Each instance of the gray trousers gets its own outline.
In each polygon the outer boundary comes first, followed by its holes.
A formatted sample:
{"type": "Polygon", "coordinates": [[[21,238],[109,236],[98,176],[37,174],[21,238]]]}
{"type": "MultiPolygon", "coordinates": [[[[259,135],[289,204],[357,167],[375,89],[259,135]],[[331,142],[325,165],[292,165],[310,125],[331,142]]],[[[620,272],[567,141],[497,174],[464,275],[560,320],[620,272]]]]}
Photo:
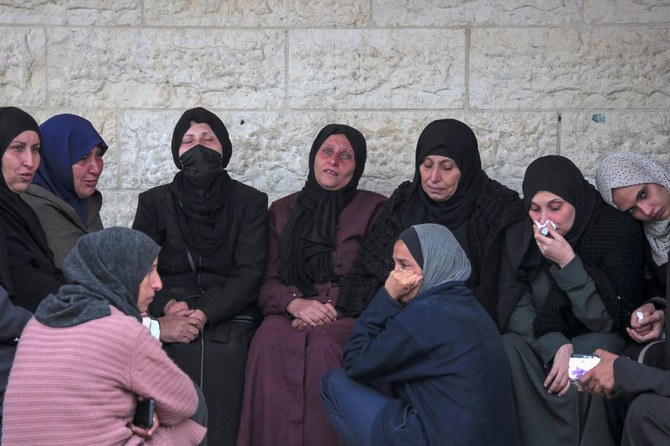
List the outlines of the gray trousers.
{"type": "Polygon", "coordinates": [[[670,444],[670,397],[663,397],[655,394],[643,393],[634,399],[628,410],[623,431],[622,446],[662,445],[670,444]]]}

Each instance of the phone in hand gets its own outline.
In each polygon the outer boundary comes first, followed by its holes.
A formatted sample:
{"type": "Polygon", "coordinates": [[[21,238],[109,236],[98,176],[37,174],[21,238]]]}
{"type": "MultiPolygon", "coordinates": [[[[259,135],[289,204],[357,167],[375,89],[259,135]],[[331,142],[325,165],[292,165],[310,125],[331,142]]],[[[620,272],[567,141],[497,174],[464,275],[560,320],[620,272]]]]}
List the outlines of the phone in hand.
{"type": "Polygon", "coordinates": [[[145,398],[141,400],[138,400],[135,413],[132,424],[143,429],[149,429],[153,426],[154,418],[155,402],[153,398],[145,398]]]}
{"type": "Polygon", "coordinates": [[[573,354],[569,360],[568,373],[570,381],[575,382],[579,381],[583,376],[600,362],[600,357],[595,355],[573,354]]]}

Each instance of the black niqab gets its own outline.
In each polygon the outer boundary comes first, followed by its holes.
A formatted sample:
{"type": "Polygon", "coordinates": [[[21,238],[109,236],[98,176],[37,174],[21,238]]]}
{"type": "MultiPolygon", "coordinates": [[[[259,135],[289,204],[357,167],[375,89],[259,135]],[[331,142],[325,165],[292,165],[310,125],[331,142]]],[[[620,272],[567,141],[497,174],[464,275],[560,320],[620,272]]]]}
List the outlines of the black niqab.
{"type": "Polygon", "coordinates": [[[177,210],[177,220],[181,231],[187,243],[189,250],[201,256],[207,257],[219,251],[227,240],[229,224],[234,220],[234,206],[226,204],[232,193],[234,184],[225,169],[232,155],[232,147],[226,127],[216,115],[206,109],[198,107],[186,111],[176,124],[172,139],[172,153],[175,164],[180,171],[175,176],[170,186],[175,202],[177,210]],[[220,174],[207,187],[203,187],[192,180],[182,172],[182,166],[180,161],[179,150],[183,136],[189,129],[193,122],[208,124],[222,145],[222,164],[220,174]]]}
{"type": "Polygon", "coordinates": [[[340,212],[355,196],[358,184],[365,168],[366,156],[366,140],[359,131],[349,126],[341,124],[329,124],[321,130],[312,144],[309,159],[309,173],[308,178],[297,199],[297,207],[293,212],[282,234],[281,247],[282,257],[280,271],[280,277],[283,283],[297,286],[305,297],[317,294],[313,284],[337,279],[333,271],[332,254],[336,247],[338,225],[340,212]],[[336,134],[344,134],[353,148],[355,159],[355,169],[350,182],[340,190],[330,191],[321,187],[315,178],[314,163],[317,152],[327,138],[336,134]]]}

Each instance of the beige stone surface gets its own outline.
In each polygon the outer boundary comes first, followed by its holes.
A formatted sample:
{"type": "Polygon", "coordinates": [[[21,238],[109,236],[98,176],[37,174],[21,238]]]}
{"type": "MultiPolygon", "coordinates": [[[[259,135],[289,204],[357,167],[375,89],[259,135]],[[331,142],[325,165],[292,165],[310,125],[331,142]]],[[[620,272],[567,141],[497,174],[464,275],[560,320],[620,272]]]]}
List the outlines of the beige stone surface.
{"type": "Polygon", "coordinates": [[[176,27],[187,26],[256,27],[295,27],[312,26],[346,27],[365,26],[369,21],[369,0],[341,0],[333,4],[332,0],[273,0],[259,1],[239,0],[217,1],[179,0],[177,1],[145,0],[145,21],[150,25],[172,26],[176,27]]]}
{"type": "Polygon", "coordinates": [[[196,104],[255,109],[276,108],[284,100],[284,75],[285,65],[283,45],[284,33],[276,31],[219,31],[195,29],[172,30],[147,28],[143,30],[110,28],[54,28],[48,35],[49,88],[52,105],[63,107],[165,107],[186,108],[196,104]]]}
{"type": "Polygon", "coordinates": [[[602,23],[610,24],[615,23],[666,23],[670,21],[670,3],[666,0],[639,0],[635,1],[627,0],[584,0],[584,14],[587,22],[595,24],[602,23]]]}
{"type": "Polygon", "coordinates": [[[670,111],[604,111],[595,110],[565,113],[562,117],[561,134],[561,154],[572,159],[590,181],[594,179],[598,164],[609,152],[636,152],[655,156],[660,160],[670,165],[670,111]]]}
{"type": "Polygon", "coordinates": [[[382,26],[454,26],[466,24],[487,25],[491,24],[500,25],[519,25],[538,24],[547,25],[581,23],[583,21],[579,1],[551,0],[459,0],[455,1],[433,0],[373,0],[373,17],[375,24],[382,26]]]}
{"type": "Polygon", "coordinates": [[[291,108],[378,109],[430,109],[463,107],[465,97],[465,33],[461,30],[362,30],[306,30],[292,32],[289,37],[289,103],[291,108]]]}
{"type": "Polygon", "coordinates": [[[142,0],[62,0],[58,1],[48,0],[11,0],[0,4],[0,23],[64,25],[84,26],[89,25],[101,26],[108,25],[140,25],[142,12],[142,0]]]}
{"type": "Polygon", "coordinates": [[[44,30],[36,28],[12,27],[0,26],[0,33],[4,36],[0,40],[0,52],[2,60],[0,64],[0,95],[3,105],[19,104],[25,107],[41,107],[45,105],[47,91],[46,78],[46,40],[44,30]]]}
{"type": "Polygon", "coordinates": [[[583,30],[575,28],[498,28],[474,29],[471,36],[470,57],[470,105],[478,109],[553,109],[558,108],[575,109],[601,107],[614,108],[667,108],[670,104],[670,28],[664,27],[647,28],[641,27],[607,27],[583,30]]]}
{"type": "Polygon", "coordinates": [[[130,227],[134,219],[137,206],[137,198],[140,193],[133,191],[124,191],[101,189],[103,196],[103,206],[101,210],[101,218],[105,227],[119,226],[130,227]]]}

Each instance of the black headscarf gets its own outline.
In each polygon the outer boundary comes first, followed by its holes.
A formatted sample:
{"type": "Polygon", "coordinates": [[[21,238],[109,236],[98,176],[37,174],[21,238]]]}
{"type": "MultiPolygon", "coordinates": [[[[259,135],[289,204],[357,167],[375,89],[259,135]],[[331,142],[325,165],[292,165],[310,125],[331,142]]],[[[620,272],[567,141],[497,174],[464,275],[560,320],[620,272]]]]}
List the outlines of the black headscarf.
{"type": "MultiPolygon", "coordinates": [[[[0,110],[0,167],[1,165],[1,159],[9,145],[16,137],[25,131],[33,131],[40,135],[39,127],[34,118],[24,111],[15,107],[2,107],[0,110]]],[[[4,179],[4,175],[0,175],[0,188],[8,190],[13,193],[8,187],[4,179]]]]}
{"type": "Polygon", "coordinates": [[[179,150],[183,136],[191,126],[192,122],[208,124],[222,145],[221,172],[206,188],[196,184],[182,172],[176,174],[170,187],[176,202],[178,224],[190,250],[201,256],[207,257],[218,251],[226,241],[228,233],[228,227],[233,218],[234,206],[225,206],[232,192],[233,182],[225,169],[232,155],[232,147],[225,124],[214,114],[204,108],[198,107],[186,111],[179,120],[174,130],[172,140],[172,153],[175,164],[182,171],[179,150]]]}
{"type": "Polygon", "coordinates": [[[418,223],[428,222],[440,224],[453,230],[467,220],[473,211],[484,175],[481,166],[481,161],[476,138],[469,126],[455,119],[442,119],[430,123],[422,132],[417,143],[415,155],[415,172],[411,187],[412,193],[417,199],[411,201],[404,214],[403,221],[407,226],[418,223]],[[424,159],[430,155],[444,156],[453,159],[460,171],[461,175],[455,194],[444,202],[433,201],[423,190],[421,183],[420,166],[424,159]]]}
{"type": "Polygon", "coordinates": [[[151,238],[141,232],[126,228],[114,227],[85,235],[79,239],[64,261],[63,270],[68,283],[62,286],[57,295],[51,294],[40,304],[35,314],[36,319],[46,325],[53,327],[69,327],[110,315],[110,305],[115,307],[125,314],[141,320],[138,304],[140,284],[149,272],[154,261],[158,255],[160,248],[151,238]]]}
{"type": "Polygon", "coordinates": [[[595,206],[601,199],[599,194],[595,188],[585,180],[581,172],[573,162],[567,158],[556,155],[549,155],[534,160],[528,167],[525,173],[522,186],[524,198],[523,198],[526,211],[530,209],[531,200],[538,191],[547,191],[559,196],[575,208],[575,219],[572,227],[565,237],[572,247],[575,247],[591,219],[595,206]]]}
{"type": "MultiPolygon", "coordinates": [[[[16,193],[9,188],[4,179],[4,175],[0,174],[0,218],[3,224],[12,227],[19,227],[28,232],[38,247],[50,261],[53,268],[53,255],[48,246],[46,236],[37,216],[31,207],[16,193]]],[[[0,170],[2,165],[2,158],[12,140],[25,131],[33,131],[40,135],[39,127],[37,123],[28,113],[15,107],[2,107],[0,111],[0,170]]]]}
{"type": "Polygon", "coordinates": [[[365,167],[366,157],[366,142],[364,136],[357,130],[344,124],[329,124],[321,130],[312,144],[309,159],[309,173],[308,178],[297,199],[297,207],[292,214],[282,234],[281,247],[282,256],[280,276],[283,283],[297,286],[305,297],[317,294],[313,284],[335,279],[332,262],[332,253],[336,247],[336,235],[341,210],[349,203],[354,196],[365,167]],[[319,149],[326,139],[333,134],[344,134],[354,150],[355,166],[353,175],[349,183],[338,191],[329,191],[321,187],[317,181],[314,172],[314,160],[319,149]]]}
{"type": "MultiPolygon", "coordinates": [[[[631,279],[634,275],[629,265],[615,264],[608,259],[606,254],[613,244],[619,244],[617,237],[624,231],[630,231],[626,227],[625,216],[606,205],[595,188],[585,180],[580,170],[568,159],[561,156],[552,155],[539,158],[529,165],[524,176],[523,187],[525,209],[529,209],[532,198],[538,191],[547,191],[559,196],[575,208],[575,216],[573,226],[564,237],[571,245],[575,253],[581,260],[587,273],[592,279],[604,304],[614,323],[614,331],[625,325],[626,313],[634,300],[640,297],[641,287],[631,279]]],[[[544,271],[551,283],[549,292],[542,307],[538,311],[533,324],[535,337],[539,337],[550,332],[560,332],[569,338],[588,332],[588,328],[575,317],[567,294],[558,285],[548,271],[551,263],[544,257],[534,272],[544,271]]],[[[531,243],[525,249],[537,251],[536,243],[531,243]]],[[[529,219],[528,228],[532,224],[529,219]]],[[[640,229],[633,223],[634,228],[640,229]]]]}

